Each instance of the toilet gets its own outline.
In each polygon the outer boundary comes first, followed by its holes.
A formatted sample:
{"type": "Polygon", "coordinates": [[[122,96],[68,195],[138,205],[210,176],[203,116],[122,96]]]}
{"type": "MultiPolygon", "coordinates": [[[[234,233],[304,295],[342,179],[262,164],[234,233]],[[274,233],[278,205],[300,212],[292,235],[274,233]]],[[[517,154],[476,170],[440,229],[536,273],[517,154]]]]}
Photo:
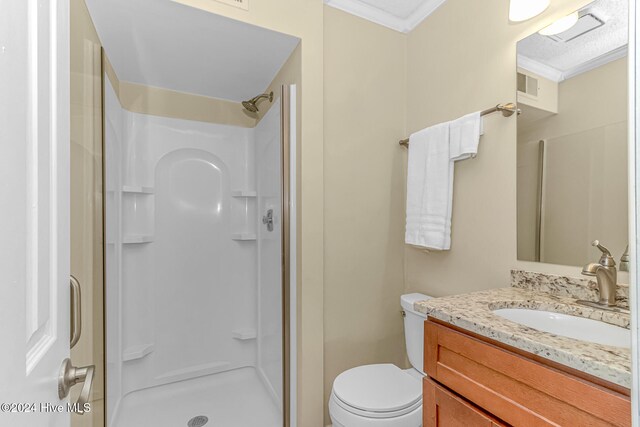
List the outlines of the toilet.
{"type": "Polygon", "coordinates": [[[338,375],[334,382],[329,402],[329,412],[334,427],[422,427],[422,378],[426,375],[423,371],[423,351],[424,341],[423,334],[425,315],[415,311],[413,307],[415,302],[433,298],[416,292],[401,296],[401,304],[404,315],[404,328],[407,353],[412,368],[404,370],[392,364],[379,364],[359,366],[348,370],[338,375]]]}

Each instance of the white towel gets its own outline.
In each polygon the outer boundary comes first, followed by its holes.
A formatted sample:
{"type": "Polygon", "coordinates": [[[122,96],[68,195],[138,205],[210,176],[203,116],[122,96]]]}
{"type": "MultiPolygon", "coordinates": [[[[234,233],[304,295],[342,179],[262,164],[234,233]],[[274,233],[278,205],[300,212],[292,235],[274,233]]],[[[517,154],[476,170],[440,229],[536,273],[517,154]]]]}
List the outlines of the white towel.
{"type": "Polygon", "coordinates": [[[462,117],[452,122],[442,123],[415,133],[410,136],[408,165],[406,223],[405,242],[412,245],[439,250],[449,250],[451,243],[451,223],[453,192],[454,162],[476,156],[481,126],[480,112],[462,117]]]}
{"type": "Polygon", "coordinates": [[[451,226],[447,224],[447,215],[449,191],[449,178],[451,167],[449,145],[449,123],[442,123],[415,133],[410,136],[408,160],[406,224],[405,243],[432,249],[445,249],[445,231],[451,226]]]}
{"type": "Polygon", "coordinates": [[[481,119],[480,112],[475,112],[462,117],[454,121],[450,122],[450,157],[452,161],[464,160],[475,157],[477,153],[479,139],[481,132],[481,119]]]}

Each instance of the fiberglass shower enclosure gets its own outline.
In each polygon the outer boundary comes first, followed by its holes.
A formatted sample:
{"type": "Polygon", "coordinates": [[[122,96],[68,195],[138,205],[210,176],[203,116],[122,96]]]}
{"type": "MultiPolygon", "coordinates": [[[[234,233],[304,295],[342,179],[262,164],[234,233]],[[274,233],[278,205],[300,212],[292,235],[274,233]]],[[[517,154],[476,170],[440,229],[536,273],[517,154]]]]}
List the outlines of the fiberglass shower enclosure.
{"type": "MultiPolygon", "coordinates": [[[[186,119],[130,107],[124,99],[117,61],[109,57],[109,42],[105,42],[105,63],[114,67],[104,75],[105,207],[106,406],[107,427],[155,426],[160,427],[190,426],[283,427],[288,405],[286,347],[286,292],[283,268],[287,204],[286,167],[286,139],[290,97],[287,86],[269,84],[277,89],[273,101],[262,99],[258,104],[260,115],[244,112],[239,102],[224,104],[255,120],[249,124],[224,124],[209,120],[186,119]]],[[[192,10],[173,4],[172,16],[192,10]]],[[[296,40],[282,56],[285,60],[297,44],[296,40]]],[[[274,81],[275,73],[271,70],[266,82],[274,81]]]]}
{"type": "Polygon", "coordinates": [[[192,416],[216,417],[221,425],[255,425],[282,426],[282,320],[280,212],[280,110],[276,104],[255,129],[184,121],[133,113],[117,108],[115,95],[109,90],[106,94],[107,128],[107,325],[108,414],[120,416],[112,425],[120,427],[147,425],[185,425],[192,416]],[[270,232],[259,213],[273,212],[274,226],[270,232]],[[153,416],[160,416],[153,424],[147,424],[153,416]],[[230,416],[227,424],[223,415],[230,416]]]}

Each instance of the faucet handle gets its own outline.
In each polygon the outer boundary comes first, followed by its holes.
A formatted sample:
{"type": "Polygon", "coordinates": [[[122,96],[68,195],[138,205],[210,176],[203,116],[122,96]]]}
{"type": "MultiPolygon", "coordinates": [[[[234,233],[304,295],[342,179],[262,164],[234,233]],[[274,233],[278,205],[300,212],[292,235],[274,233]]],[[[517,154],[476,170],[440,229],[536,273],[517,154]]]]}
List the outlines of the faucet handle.
{"type": "Polygon", "coordinates": [[[615,266],[615,262],[611,254],[611,253],[606,247],[602,246],[598,240],[594,240],[592,243],[592,246],[597,247],[602,253],[602,255],[598,263],[604,266],[611,267],[615,266]]]}
{"type": "Polygon", "coordinates": [[[592,246],[597,247],[603,254],[607,256],[611,256],[611,254],[609,250],[605,247],[600,244],[599,240],[595,240],[592,242],[592,246]]]}
{"type": "Polygon", "coordinates": [[[627,245],[625,251],[621,257],[620,260],[620,268],[619,266],[620,271],[629,271],[629,263],[630,259],[629,250],[629,245],[627,245]]]}

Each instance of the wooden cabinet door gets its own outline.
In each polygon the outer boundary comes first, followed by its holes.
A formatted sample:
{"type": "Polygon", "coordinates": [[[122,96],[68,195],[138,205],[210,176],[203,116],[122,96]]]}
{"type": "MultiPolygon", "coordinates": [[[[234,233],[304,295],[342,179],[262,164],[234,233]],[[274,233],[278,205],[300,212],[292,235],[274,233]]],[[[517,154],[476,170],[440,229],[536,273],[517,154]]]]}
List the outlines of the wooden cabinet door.
{"type": "Polygon", "coordinates": [[[605,427],[631,427],[631,405],[629,397],[591,381],[560,370],[506,348],[483,340],[429,319],[425,325],[425,371],[431,379],[461,396],[467,401],[509,424],[520,427],[572,427],[576,426],[605,427]]]}
{"type": "Polygon", "coordinates": [[[426,378],[423,381],[423,427],[502,427],[506,426],[488,414],[430,379],[426,378]]]}

